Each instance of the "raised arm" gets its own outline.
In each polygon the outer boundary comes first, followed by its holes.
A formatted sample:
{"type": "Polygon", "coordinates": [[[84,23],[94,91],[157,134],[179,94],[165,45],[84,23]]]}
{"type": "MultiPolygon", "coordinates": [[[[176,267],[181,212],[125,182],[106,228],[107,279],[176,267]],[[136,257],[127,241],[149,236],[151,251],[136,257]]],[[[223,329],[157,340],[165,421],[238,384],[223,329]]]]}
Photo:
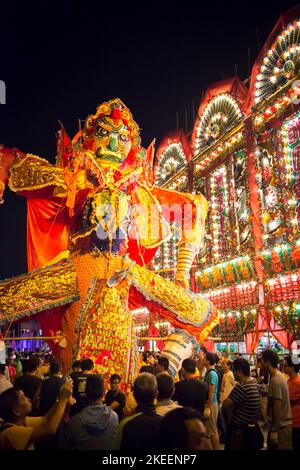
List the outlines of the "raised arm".
{"type": "Polygon", "coordinates": [[[205,198],[201,195],[193,195],[164,189],[157,187],[152,187],[151,192],[161,205],[163,213],[168,218],[172,217],[177,224],[181,224],[181,239],[179,243],[178,264],[175,278],[175,282],[185,287],[189,286],[190,269],[195,257],[203,246],[205,230],[205,221],[208,210],[208,204],[205,198]]]}
{"type": "Polygon", "coordinates": [[[65,182],[63,169],[52,165],[46,160],[34,155],[22,152],[16,149],[10,149],[0,146],[0,201],[3,202],[3,195],[6,184],[11,190],[26,197],[44,197],[62,196],[66,194],[67,188],[65,182]]]}

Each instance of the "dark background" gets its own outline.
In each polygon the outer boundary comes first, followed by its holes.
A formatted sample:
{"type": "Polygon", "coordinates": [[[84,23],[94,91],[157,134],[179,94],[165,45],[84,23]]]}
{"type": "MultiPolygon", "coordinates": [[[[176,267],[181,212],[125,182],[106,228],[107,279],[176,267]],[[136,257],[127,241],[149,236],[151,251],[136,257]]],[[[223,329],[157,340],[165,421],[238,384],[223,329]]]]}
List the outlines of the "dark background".
{"type": "MultiPolygon", "coordinates": [[[[99,103],[118,96],[131,110],[141,129],[142,144],[146,148],[155,136],[158,141],[177,126],[176,111],[179,118],[179,127],[192,131],[194,119],[202,94],[209,85],[237,73],[243,81],[249,76],[254,61],[280,14],[299,2],[292,1],[188,2],[141,2],[137,4],[125,0],[121,6],[112,0],[102,2],[64,2],[60,5],[52,1],[34,2],[8,2],[0,7],[0,79],[6,82],[7,104],[0,106],[0,142],[9,147],[15,147],[54,161],[58,120],[62,121],[70,136],[74,135],[78,129],[78,120],[94,112],[99,103]]],[[[6,188],[4,205],[0,206],[0,280],[26,271],[26,201],[6,188]]]]}

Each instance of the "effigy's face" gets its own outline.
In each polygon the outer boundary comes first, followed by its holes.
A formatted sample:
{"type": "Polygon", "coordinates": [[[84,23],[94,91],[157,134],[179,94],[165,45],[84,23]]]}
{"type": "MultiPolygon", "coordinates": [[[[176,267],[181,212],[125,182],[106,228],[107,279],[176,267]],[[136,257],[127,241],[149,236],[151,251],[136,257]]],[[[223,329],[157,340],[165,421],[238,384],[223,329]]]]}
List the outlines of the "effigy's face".
{"type": "Polygon", "coordinates": [[[104,116],[97,119],[97,125],[96,125],[92,149],[97,157],[101,160],[118,164],[122,163],[126,158],[130,151],[131,147],[130,132],[122,120],[117,120],[113,119],[108,116],[104,116]]]}

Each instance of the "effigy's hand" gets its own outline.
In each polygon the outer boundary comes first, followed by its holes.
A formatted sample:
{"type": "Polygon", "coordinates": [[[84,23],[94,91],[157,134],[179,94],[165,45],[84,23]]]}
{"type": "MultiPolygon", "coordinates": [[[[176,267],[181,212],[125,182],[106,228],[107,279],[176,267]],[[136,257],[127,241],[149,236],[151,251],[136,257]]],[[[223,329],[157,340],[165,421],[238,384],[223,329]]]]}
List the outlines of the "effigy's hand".
{"type": "Polygon", "coordinates": [[[0,204],[3,203],[3,195],[5,187],[5,185],[8,179],[9,175],[9,171],[12,166],[14,163],[17,156],[23,154],[13,147],[13,149],[7,148],[0,144],[0,204]]]}
{"type": "Polygon", "coordinates": [[[189,287],[189,282],[187,278],[182,273],[178,272],[177,272],[175,276],[174,282],[175,284],[184,288],[186,288],[185,289],[189,287]]]}

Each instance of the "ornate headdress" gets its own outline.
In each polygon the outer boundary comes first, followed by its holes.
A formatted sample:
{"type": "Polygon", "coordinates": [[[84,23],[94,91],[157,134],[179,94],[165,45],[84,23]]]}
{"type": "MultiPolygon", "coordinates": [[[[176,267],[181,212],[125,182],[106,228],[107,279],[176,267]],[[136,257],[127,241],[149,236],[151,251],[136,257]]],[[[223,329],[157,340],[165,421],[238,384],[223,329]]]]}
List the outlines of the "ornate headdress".
{"type": "Polygon", "coordinates": [[[130,139],[132,143],[133,148],[136,149],[139,147],[141,142],[139,134],[139,128],[136,122],[133,120],[131,112],[119,98],[116,98],[100,105],[97,109],[96,113],[87,117],[83,134],[84,139],[88,141],[95,133],[96,128],[100,119],[106,116],[112,119],[116,128],[123,124],[125,125],[130,133],[130,139]]]}

